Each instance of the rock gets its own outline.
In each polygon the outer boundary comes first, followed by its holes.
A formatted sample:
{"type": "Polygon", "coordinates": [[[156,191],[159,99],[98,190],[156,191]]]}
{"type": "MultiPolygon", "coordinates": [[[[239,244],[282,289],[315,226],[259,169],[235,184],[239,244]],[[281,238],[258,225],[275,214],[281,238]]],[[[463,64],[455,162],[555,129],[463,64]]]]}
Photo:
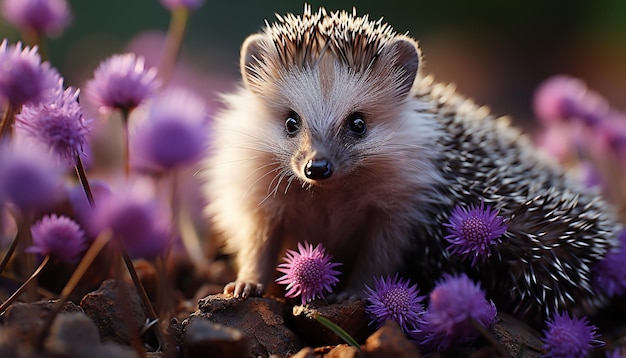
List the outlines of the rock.
{"type": "Polygon", "coordinates": [[[197,316],[229,327],[233,327],[242,332],[247,339],[250,355],[266,357],[273,354],[277,354],[285,356],[299,350],[301,346],[299,339],[291,330],[286,327],[283,315],[285,307],[283,303],[275,299],[252,297],[245,299],[235,298],[221,294],[217,294],[201,299],[198,305],[200,309],[190,317],[197,316]]]}
{"type": "Polygon", "coordinates": [[[406,338],[400,327],[396,322],[389,320],[383,324],[383,326],[370,336],[367,339],[362,349],[365,357],[372,358],[381,358],[390,357],[405,358],[419,357],[421,356],[417,347],[406,338]]]}
{"type": "Polygon", "coordinates": [[[316,358],[317,356],[313,348],[309,347],[304,347],[306,348],[303,348],[295,354],[289,357],[292,358],[316,358]]]}
{"type": "Polygon", "coordinates": [[[326,354],[323,358],[356,358],[362,356],[359,350],[355,347],[343,344],[335,347],[326,354]]]}
{"type": "Polygon", "coordinates": [[[207,352],[211,352],[212,356],[227,358],[249,357],[249,345],[246,338],[239,330],[216,323],[197,316],[191,318],[185,328],[183,346],[183,358],[199,358],[206,357],[207,352]]]}
{"type": "Polygon", "coordinates": [[[103,342],[112,342],[124,345],[131,345],[131,339],[139,339],[140,332],[145,322],[146,317],[138,295],[135,288],[132,284],[123,281],[109,280],[105,280],[98,290],[85,295],[80,304],[85,313],[92,319],[98,329],[103,342]]]}
{"type": "Polygon", "coordinates": [[[96,347],[100,346],[100,337],[96,327],[89,317],[83,313],[75,312],[73,313],[66,313],[58,315],[52,325],[48,336],[45,342],[45,347],[47,352],[53,355],[59,355],[71,357],[84,355],[86,356],[96,347]]]}
{"type": "Polygon", "coordinates": [[[519,356],[521,347],[524,349],[523,356],[529,358],[540,357],[546,352],[541,348],[542,343],[536,331],[517,319],[505,313],[498,313],[500,321],[493,325],[491,330],[494,334],[494,338],[501,343],[503,347],[515,357],[519,356]]]}
{"type": "Polygon", "coordinates": [[[335,345],[345,343],[342,339],[315,319],[315,315],[320,315],[328,319],[343,329],[349,334],[358,342],[363,342],[368,335],[372,333],[372,329],[368,325],[369,320],[366,316],[362,300],[347,300],[342,302],[329,305],[322,301],[312,301],[308,306],[293,306],[294,325],[296,330],[302,337],[306,337],[306,343],[313,346],[326,345],[335,345]]]}

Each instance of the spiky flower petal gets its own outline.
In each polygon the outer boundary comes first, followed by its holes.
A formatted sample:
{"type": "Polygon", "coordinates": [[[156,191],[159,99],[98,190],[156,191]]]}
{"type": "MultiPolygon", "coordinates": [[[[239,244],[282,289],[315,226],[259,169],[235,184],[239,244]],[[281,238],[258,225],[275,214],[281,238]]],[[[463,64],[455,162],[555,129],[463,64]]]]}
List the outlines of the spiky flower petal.
{"type": "Polygon", "coordinates": [[[498,211],[492,209],[489,205],[485,206],[482,201],[479,208],[471,204],[468,208],[458,205],[454,208],[450,216],[449,223],[442,224],[448,228],[448,235],[443,238],[450,243],[448,249],[452,255],[457,255],[464,259],[471,259],[471,265],[473,266],[489,257],[493,247],[501,243],[500,237],[506,232],[507,226],[503,217],[497,215],[498,211]]]}
{"type": "Polygon", "coordinates": [[[427,310],[420,316],[416,329],[411,331],[411,335],[419,344],[428,349],[445,350],[453,343],[464,344],[477,338],[479,334],[472,320],[486,328],[490,327],[495,321],[497,312],[494,304],[486,299],[484,291],[465,274],[454,276],[446,274],[429,295],[429,304],[427,310]]]}
{"type": "Polygon", "coordinates": [[[195,10],[201,7],[204,2],[204,0],[160,0],[163,6],[167,8],[171,11],[172,11],[177,8],[181,7],[185,8],[189,10],[195,10]]]}
{"type": "Polygon", "coordinates": [[[543,333],[543,348],[548,351],[548,357],[559,358],[582,358],[587,357],[591,349],[601,346],[605,343],[598,340],[597,327],[590,324],[586,317],[578,318],[573,318],[567,312],[554,314],[550,321],[546,322],[547,326],[543,333]]]}
{"type": "Polygon", "coordinates": [[[60,261],[68,263],[76,263],[87,246],[85,235],[83,231],[76,222],[64,216],[58,216],[54,215],[45,216],[39,221],[31,227],[33,245],[27,249],[27,252],[36,253],[43,255],[48,255],[60,261]]]}
{"type": "Polygon", "coordinates": [[[59,90],[55,99],[50,103],[42,103],[34,105],[25,105],[21,113],[16,116],[16,127],[47,146],[60,157],[69,161],[73,162],[77,155],[84,155],[83,149],[87,143],[87,136],[90,131],[90,121],[85,121],[78,100],[79,90],[69,87],[65,91],[59,90]]]}
{"type": "Polygon", "coordinates": [[[17,108],[26,103],[36,103],[49,101],[56,93],[60,79],[59,75],[55,69],[50,67],[48,62],[42,63],[36,47],[22,47],[21,43],[9,46],[5,38],[0,45],[0,100],[4,100],[8,102],[13,106],[17,108]]]}
{"type": "Polygon", "coordinates": [[[43,34],[54,36],[60,34],[71,21],[71,12],[66,0],[3,0],[2,12],[7,21],[22,30],[28,30],[43,34]]]}
{"type": "Polygon", "coordinates": [[[419,291],[416,284],[410,286],[410,281],[402,279],[397,273],[392,277],[386,277],[374,278],[374,289],[366,285],[367,301],[365,309],[371,320],[369,324],[376,324],[378,329],[386,320],[392,320],[398,323],[404,332],[407,333],[413,328],[424,309],[422,302],[426,296],[419,296],[419,291]]]}
{"type": "Polygon", "coordinates": [[[287,250],[284,260],[287,262],[279,264],[277,270],[285,274],[276,280],[277,283],[287,285],[285,297],[291,298],[301,296],[301,301],[303,305],[316,298],[323,298],[325,294],[332,292],[332,287],[339,281],[337,276],[341,273],[333,269],[341,264],[331,262],[331,257],[325,253],[324,247],[319,243],[315,248],[307,242],[298,243],[298,251],[291,250],[287,250]]]}
{"type": "Polygon", "coordinates": [[[85,87],[86,94],[90,100],[102,110],[110,110],[117,109],[128,112],[134,109],[148,98],[151,97],[158,87],[155,68],[145,69],[145,61],[143,57],[138,57],[132,53],[114,55],[102,62],[94,72],[94,78],[87,83],[85,87]]]}

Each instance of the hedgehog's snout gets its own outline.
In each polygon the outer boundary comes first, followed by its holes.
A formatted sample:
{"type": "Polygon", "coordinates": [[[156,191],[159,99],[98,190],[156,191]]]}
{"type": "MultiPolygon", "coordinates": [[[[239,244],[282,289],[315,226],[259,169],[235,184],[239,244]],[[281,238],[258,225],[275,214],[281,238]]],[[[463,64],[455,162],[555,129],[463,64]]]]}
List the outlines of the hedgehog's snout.
{"type": "Polygon", "coordinates": [[[313,180],[320,180],[327,179],[332,176],[333,170],[331,162],[324,158],[314,158],[307,162],[304,168],[304,173],[307,178],[313,180]]]}

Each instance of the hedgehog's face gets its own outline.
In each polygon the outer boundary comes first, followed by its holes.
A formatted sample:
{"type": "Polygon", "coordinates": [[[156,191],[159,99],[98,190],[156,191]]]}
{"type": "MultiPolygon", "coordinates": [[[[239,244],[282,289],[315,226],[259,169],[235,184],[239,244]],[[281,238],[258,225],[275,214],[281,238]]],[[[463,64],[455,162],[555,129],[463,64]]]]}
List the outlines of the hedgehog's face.
{"type": "MultiPolygon", "coordinates": [[[[282,41],[265,34],[257,34],[248,38],[242,48],[242,74],[246,88],[262,99],[271,114],[277,148],[290,155],[280,157],[282,168],[288,168],[300,181],[314,185],[326,186],[339,182],[346,182],[358,167],[366,170],[368,153],[384,144],[390,138],[397,127],[418,69],[419,55],[417,44],[409,37],[397,36],[380,44],[380,50],[373,52],[374,57],[361,59],[367,64],[352,65],[339,57],[334,50],[315,49],[307,54],[316,58],[304,58],[301,63],[287,63],[275,46],[282,41]]],[[[335,39],[325,39],[330,43],[335,39]]]]}

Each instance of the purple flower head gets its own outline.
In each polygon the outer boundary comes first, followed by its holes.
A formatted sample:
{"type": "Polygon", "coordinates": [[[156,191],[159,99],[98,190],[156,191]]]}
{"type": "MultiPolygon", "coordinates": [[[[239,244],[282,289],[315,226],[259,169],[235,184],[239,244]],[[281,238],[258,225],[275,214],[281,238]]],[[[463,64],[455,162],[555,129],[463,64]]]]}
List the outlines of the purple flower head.
{"type": "Polygon", "coordinates": [[[62,180],[63,172],[50,155],[36,146],[31,146],[19,141],[15,141],[10,144],[4,143],[0,145],[0,197],[4,197],[23,211],[42,209],[47,208],[59,199],[63,193],[62,180]]]}
{"type": "Polygon", "coordinates": [[[493,210],[489,205],[485,206],[482,200],[479,208],[471,204],[468,209],[458,205],[454,208],[449,218],[450,222],[442,224],[448,228],[448,235],[443,238],[450,243],[448,249],[452,255],[457,255],[464,259],[471,259],[471,265],[475,266],[479,261],[483,261],[491,255],[492,247],[501,243],[500,237],[506,232],[507,228],[504,218],[497,215],[499,211],[493,210]]]}
{"type": "Polygon", "coordinates": [[[298,251],[291,250],[287,250],[285,260],[287,262],[279,264],[277,270],[285,274],[276,280],[277,283],[287,285],[285,297],[291,298],[301,295],[301,301],[303,305],[316,298],[323,298],[325,292],[332,292],[332,287],[339,281],[337,276],[341,273],[333,269],[342,264],[330,262],[331,257],[325,254],[325,250],[320,243],[315,248],[307,242],[298,243],[298,251]]]}
{"type": "Polygon", "coordinates": [[[601,346],[605,343],[598,340],[597,327],[588,323],[587,317],[577,318],[570,317],[567,312],[564,313],[554,313],[552,319],[546,322],[547,326],[543,333],[543,348],[548,351],[547,357],[562,358],[582,358],[587,357],[591,349],[601,346]]]}
{"type": "Polygon", "coordinates": [[[202,6],[205,0],[161,0],[162,5],[171,11],[181,7],[190,10],[195,10],[202,6]]]}
{"type": "Polygon", "coordinates": [[[5,100],[10,103],[13,107],[17,108],[26,103],[36,103],[49,101],[55,94],[60,80],[60,76],[55,69],[50,67],[49,63],[46,62],[42,63],[36,47],[31,48],[27,47],[22,48],[22,44],[18,42],[15,46],[8,46],[6,39],[0,45],[0,99],[5,100]]]}
{"type": "Polygon", "coordinates": [[[464,344],[471,341],[478,337],[479,333],[472,323],[472,319],[486,328],[490,327],[495,321],[497,312],[494,304],[486,299],[485,294],[481,289],[479,285],[474,283],[466,274],[456,276],[444,275],[443,280],[430,292],[428,309],[420,316],[416,329],[410,332],[412,337],[421,345],[427,348],[439,350],[444,350],[454,343],[464,344]]]}
{"type": "Polygon", "coordinates": [[[94,78],[87,83],[85,87],[86,93],[89,99],[102,110],[109,110],[118,109],[127,112],[131,111],[148,98],[152,96],[158,86],[156,78],[157,73],[155,68],[145,69],[145,62],[143,57],[138,57],[131,53],[114,55],[102,62],[94,72],[94,78]]]}
{"type": "Polygon", "coordinates": [[[147,160],[150,165],[170,169],[174,167],[191,163],[198,159],[203,155],[207,141],[208,123],[204,101],[191,93],[183,90],[173,90],[157,98],[151,103],[147,119],[137,127],[133,145],[138,156],[147,160]]]}
{"type": "MultiPolygon", "coordinates": [[[[67,188],[67,197],[73,213],[81,225],[86,228],[89,234],[97,235],[98,231],[94,233],[90,231],[90,220],[93,214],[94,208],[90,205],[85,193],[84,189],[81,184],[77,184],[67,188]]],[[[94,198],[95,203],[99,203],[108,196],[112,195],[111,187],[103,180],[96,179],[88,181],[94,198]]]]}
{"type": "Polygon", "coordinates": [[[607,296],[610,297],[626,295],[626,265],[623,264],[626,262],[626,228],[620,232],[619,237],[621,246],[614,251],[609,252],[604,259],[595,263],[592,267],[593,287],[607,296]]]}
{"type": "Polygon", "coordinates": [[[86,247],[86,241],[85,234],[76,222],[64,216],[58,216],[54,215],[45,216],[39,221],[31,227],[33,246],[29,247],[26,251],[43,255],[48,255],[60,261],[71,264],[77,262],[86,247]]]}
{"type": "Polygon", "coordinates": [[[2,8],[4,16],[8,22],[23,30],[32,30],[38,33],[53,36],[59,35],[71,21],[71,12],[66,0],[4,0],[2,8]]]}
{"type": "Polygon", "coordinates": [[[78,100],[79,90],[69,87],[65,91],[59,90],[56,97],[51,103],[31,105],[25,105],[21,113],[16,116],[16,126],[35,139],[44,144],[60,157],[73,163],[77,155],[84,155],[83,149],[87,143],[87,137],[90,131],[90,121],[85,121],[78,100]]]}
{"type": "Polygon", "coordinates": [[[90,232],[96,234],[106,229],[111,229],[114,235],[120,239],[132,257],[153,258],[163,253],[168,245],[169,231],[169,221],[164,209],[147,188],[139,183],[114,192],[110,195],[104,195],[93,211],[89,226],[90,232]]]}
{"type": "Polygon", "coordinates": [[[534,97],[534,109],[538,118],[547,124],[573,118],[578,118],[591,125],[597,123],[608,113],[609,107],[605,99],[596,93],[589,91],[584,82],[578,79],[563,75],[551,77],[540,85],[536,91],[534,97]]]}
{"type": "Polygon", "coordinates": [[[419,296],[419,291],[416,284],[411,286],[409,280],[405,280],[399,277],[397,272],[394,277],[374,278],[374,288],[366,287],[366,292],[368,296],[365,310],[372,320],[369,324],[375,323],[378,329],[387,320],[392,320],[398,323],[406,334],[413,328],[424,309],[422,302],[426,296],[419,296]]]}

